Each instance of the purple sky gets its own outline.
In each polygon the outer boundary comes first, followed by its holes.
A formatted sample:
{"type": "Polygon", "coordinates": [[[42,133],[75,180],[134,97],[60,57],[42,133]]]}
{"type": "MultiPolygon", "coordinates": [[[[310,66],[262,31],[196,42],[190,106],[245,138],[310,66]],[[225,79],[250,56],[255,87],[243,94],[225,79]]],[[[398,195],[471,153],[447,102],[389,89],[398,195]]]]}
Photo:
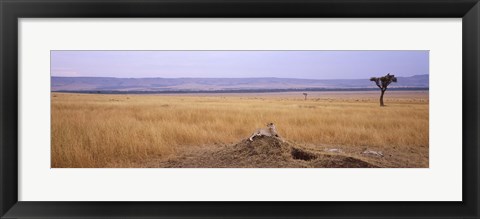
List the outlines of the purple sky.
{"type": "Polygon", "coordinates": [[[429,51],[424,51],[51,51],[51,76],[67,76],[71,77],[78,76],[101,77],[135,78],[152,77],[175,78],[183,77],[222,78],[262,77],[321,79],[357,79],[383,75],[391,73],[402,77],[423,74],[429,74],[429,51]]]}

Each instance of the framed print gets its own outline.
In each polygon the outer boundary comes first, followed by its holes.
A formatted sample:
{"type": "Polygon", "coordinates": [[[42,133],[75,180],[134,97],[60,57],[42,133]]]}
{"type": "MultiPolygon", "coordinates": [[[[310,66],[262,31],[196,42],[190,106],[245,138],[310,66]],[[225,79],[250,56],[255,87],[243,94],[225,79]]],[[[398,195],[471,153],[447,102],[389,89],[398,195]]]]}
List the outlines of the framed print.
{"type": "Polygon", "coordinates": [[[1,209],[1,218],[58,217],[140,218],[149,217],[232,217],[393,218],[478,218],[478,121],[479,5],[477,1],[332,1],[328,0],[298,1],[150,1],[90,1],[86,0],[44,1],[6,1],[1,2],[2,23],[1,58],[1,209]]]}

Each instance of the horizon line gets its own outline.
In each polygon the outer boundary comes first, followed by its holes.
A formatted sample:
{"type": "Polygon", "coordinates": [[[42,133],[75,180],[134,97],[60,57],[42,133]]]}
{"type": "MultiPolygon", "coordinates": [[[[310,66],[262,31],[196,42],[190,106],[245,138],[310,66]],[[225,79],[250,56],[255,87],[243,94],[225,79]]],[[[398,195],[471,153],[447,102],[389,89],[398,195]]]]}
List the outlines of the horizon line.
{"type": "MultiPolygon", "coordinates": [[[[342,78],[324,79],[302,78],[295,78],[273,77],[241,77],[243,78],[237,77],[185,77],[121,77],[105,76],[101,77],[93,76],[57,76],[51,75],[51,77],[72,78],[105,78],[126,79],[245,79],[264,78],[285,79],[294,79],[315,80],[361,80],[366,78],[342,78]]],[[[418,76],[429,75],[429,73],[425,74],[417,74],[409,76],[399,76],[397,77],[404,78],[418,76]]]]}

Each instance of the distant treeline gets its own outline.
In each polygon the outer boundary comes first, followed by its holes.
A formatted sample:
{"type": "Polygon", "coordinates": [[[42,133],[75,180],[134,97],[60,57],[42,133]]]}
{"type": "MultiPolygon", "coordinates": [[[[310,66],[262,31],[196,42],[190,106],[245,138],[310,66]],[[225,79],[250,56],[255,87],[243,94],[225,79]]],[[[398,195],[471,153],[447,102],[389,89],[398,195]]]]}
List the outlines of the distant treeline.
{"type": "MultiPolygon", "coordinates": [[[[77,93],[100,94],[177,94],[200,93],[261,93],[284,92],[298,92],[321,91],[378,91],[378,88],[307,88],[303,89],[259,89],[237,90],[184,90],[150,91],[129,91],[107,90],[81,90],[77,91],[67,90],[61,90],[53,91],[51,92],[72,93],[77,93]]],[[[400,87],[396,88],[389,88],[388,90],[414,91],[416,90],[427,91],[430,89],[427,87],[407,87],[403,88],[400,87]]]]}

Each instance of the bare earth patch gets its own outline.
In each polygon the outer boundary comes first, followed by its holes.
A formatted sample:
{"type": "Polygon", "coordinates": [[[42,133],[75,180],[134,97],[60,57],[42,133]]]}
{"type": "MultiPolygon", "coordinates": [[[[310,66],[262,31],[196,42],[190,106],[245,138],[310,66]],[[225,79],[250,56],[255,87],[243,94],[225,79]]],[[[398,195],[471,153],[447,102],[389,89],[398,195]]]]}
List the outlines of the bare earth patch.
{"type": "Polygon", "coordinates": [[[370,168],[381,167],[355,157],[343,155],[323,153],[318,151],[311,151],[307,149],[292,145],[291,143],[284,142],[276,138],[263,136],[257,138],[252,142],[247,139],[233,145],[225,146],[214,149],[201,149],[188,152],[183,155],[171,159],[161,160],[151,160],[142,167],[186,168],[370,168]]]}

